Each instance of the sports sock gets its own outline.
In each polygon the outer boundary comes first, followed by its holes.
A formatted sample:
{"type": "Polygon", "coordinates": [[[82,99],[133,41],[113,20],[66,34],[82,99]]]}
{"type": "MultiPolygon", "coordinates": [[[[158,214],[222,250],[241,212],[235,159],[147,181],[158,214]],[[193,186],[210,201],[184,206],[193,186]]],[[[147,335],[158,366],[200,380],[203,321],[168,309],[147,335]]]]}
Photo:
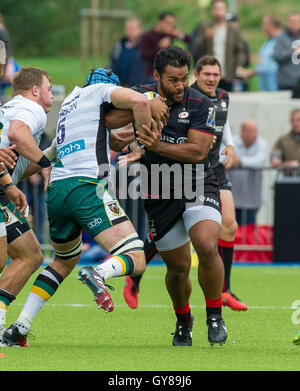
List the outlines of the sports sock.
{"type": "Polygon", "coordinates": [[[176,316],[178,320],[178,321],[183,322],[190,322],[192,318],[191,313],[189,302],[184,307],[180,308],[173,306],[176,316]]]}
{"type": "Polygon", "coordinates": [[[221,258],[222,258],[224,264],[224,268],[225,276],[224,281],[223,292],[231,290],[230,289],[230,278],[233,259],[234,245],[234,241],[227,241],[220,239],[219,238],[218,247],[219,253],[221,258]]]}
{"type": "Polygon", "coordinates": [[[16,297],[11,294],[5,290],[1,289],[0,290],[0,329],[3,328],[4,328],[6,317],[6,315],[8,307],[11,303],[16,297]]]}
{"type": "MultiPolygon", "coordinates": [[[[19,323],[29,329],[33,321],[37,315],[40,310],[44,305],[55,293],[59,286],[63,281],[64,278],[50,266],[47,266],[38,276],[33,284],[30,292],[22,310],[15,324],[19,323]]],[[[19,330],[22,334],[22,330],[19,326],[19,330]]]]}
{"type": "MultiPolygon", "coordinates": [[[[144,254],[145,252],[146,266],[150,262],[157,251],[153,237],[152,233],[149,233],[146,237],[144,241],[144,254]]],[[[131,276],[132,281],[133,279],[134,285],[138,285],[143,275],[142,273],[141,275],[132,277],[131,276]]]]}
{"type": "Polygon", "coordinates": [[[209,299],[205,298],[206,306],[206,311],[207,315],[212,314],[221,314],[222,312],[222,307],[223,301],[222,303],[221,295],[219,298],[215,299],[209,299]]]}
{"type": "Polygon", "coordinates": [[[127,254],[120,255],[115,255],[110,258],[106,260],[101,264],[95,267],[95,270],[102,275],[105,280],[109,278],[117,277],[122,276],[129,275],[133,273],[135,269],[135,263],[133,257],[127,254]]]}

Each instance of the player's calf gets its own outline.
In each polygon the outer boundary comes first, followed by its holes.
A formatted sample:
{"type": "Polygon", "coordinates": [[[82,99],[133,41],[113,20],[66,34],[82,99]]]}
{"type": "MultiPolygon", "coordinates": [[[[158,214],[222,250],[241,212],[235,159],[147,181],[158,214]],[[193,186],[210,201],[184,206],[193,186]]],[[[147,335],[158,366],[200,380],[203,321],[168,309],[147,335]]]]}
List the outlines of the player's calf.
{"type": "Polygon", "coordinates": [[[143,243],[135,232],[118,241],[109,251],[112,256],[96,267],[85,267],[81,269],[78,274],[78,278],[90,288],[99,307],[105,308],[106,312],[111,312],[113,309],[113,304],[107,291],[105,281],[110,278],[132,275],[137,275],[141,274],[145,271],[146,265],[143,249],[143,243]]]}

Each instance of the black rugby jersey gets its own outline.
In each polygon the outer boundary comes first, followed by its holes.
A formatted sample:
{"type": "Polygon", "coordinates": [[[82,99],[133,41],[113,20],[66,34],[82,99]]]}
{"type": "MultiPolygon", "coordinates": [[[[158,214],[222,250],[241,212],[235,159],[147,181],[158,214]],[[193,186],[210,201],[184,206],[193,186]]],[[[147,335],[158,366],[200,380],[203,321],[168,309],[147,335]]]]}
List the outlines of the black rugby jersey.
{"type": "MultiPolygon", "coordinates": [[[[184,98],[180,103],[175,103],[169,106],[169,118],[167,124],[163,127],[162,132],[161,141],[169,143],[187,143],[187,138],[188,130],[190,129],[215,135],[215,111],[213,106],[208,97],[194,89],[187,88],[184,98]]],[[[151,165],[155,164],[159,165],[166,164],[171,167],[174,163],[179,164],[183,167],[186,163],[173,160],[157,154],[146,149],[145,155],[141,159],[141,163],[144,164],[150,173],[151,165]]],[[[210,184],[214,186],[217,182],[208,158],[206,158],[201,162],[204,166],[204,185],[210,184]]],[[[153,84],[135,86],[131,88],[142,93],[149,91],[153,91],[158,93],[157,88],[157,83],[151,83],[153,84]]],[[[192,167],[193,175],[192,181],[194,185],[197,179],[196,172],[197,164],[189,164],[192,167]]],[[[148,188],[150,189],[151,183],[149,174],[148,179],[148,188]]],[[[172,182],[170,183],[171,193],[173,189],[172,182]]],[[[152,194],[149,194],[151,199],[152,194]]]]}
{"type": "MultiPolygon", "coordinates": [[[[219,155],[222,137],[223,135],[224,126],[227,120],[229,101],[229,94],[224,90],[220,88],[216,88],[216,96],[212,97],[207,96],[210,100],[214,106],[216,114],[215,120],[216,124],[215,134],[217,138],[216,142],[213,147],[208,154],[208,158],[213,168],[218,165],[219,161],[219,155]]],[[[203,93],[199,88],[196,82],[190,86],[196,90],[203,94],[203,93]]]]}

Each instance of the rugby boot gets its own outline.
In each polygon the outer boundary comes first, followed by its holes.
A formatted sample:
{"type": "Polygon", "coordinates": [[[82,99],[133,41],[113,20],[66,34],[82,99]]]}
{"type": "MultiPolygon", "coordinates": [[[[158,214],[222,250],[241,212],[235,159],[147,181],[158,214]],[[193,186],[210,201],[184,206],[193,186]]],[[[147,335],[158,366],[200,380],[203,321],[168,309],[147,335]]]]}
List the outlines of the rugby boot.
{"type": "Polygon", "coordinates": [[[300,331],[296,334],[295,334],[292,340],[292,341],[295,345],[300,346],[300,331]]]}
{"type": "Polygon", "coordinates": [[[208,339],[211,345],[212,346],[217,343],[221,344],[220,345],[224,344],[228,336],[227,329],[226,329],[224,320],[222,318],[221,314],[216,313],[218,314],[208,314],[207,317],[207,321],[206,321],[208,332],[208,339]]]}
{"type": "Polygon", "coordinates": [[[177,320],[176,325],[176,329],[174,333],[171,334],[175,337],[173,337],[172,345],[175,346],[192,346],[192,333],[194,318],[193,314],[190,320],[186,321],[181,321],[177,320]]]}
{"type": "MultiPolygon", "coordinates": [[[[4,346],[13,347],[27,347],[31,346],[27,343],[28,329],[26,334],[21,334],[17,325],[13,324],[7,328],[4,332],[2,336],[2,342],[1,346],[4,347],[4,346]]],[[[35,339],[32,334],[31,334],[30,338],[35,339]]]]}
{"type": "Polygon", "coordinates": [[[246,305],[239,300],[231,291],[225,291],[227,292],[223,292],[221,298],[222,298],[223,306],[227,306],[236,311],[245,311],[248,309],[247,305],[246,305]]]}
{"type": "Polygon", "coordinates": [[[130,308],[136,309],[138,305],[139,284],[134,283],[134,282],[130,276],[126,276],[125,281],[125,285],[123,291],[123,295],[126,302],[130,308]]]}
{"type": "Polygon", "coordinates": [[[78,279],[82,281],[82,283],[87,285],[94,294],[94,299],[98,305],[98,308],[103,308],[105,312],[112,312],[114,308],[114,305],[106,287],[112,289],[114,288],[106,284],[104,279],[93,267],[89,266],[88,267],[84,267],[79,270],[78,275],[78,279]]]}

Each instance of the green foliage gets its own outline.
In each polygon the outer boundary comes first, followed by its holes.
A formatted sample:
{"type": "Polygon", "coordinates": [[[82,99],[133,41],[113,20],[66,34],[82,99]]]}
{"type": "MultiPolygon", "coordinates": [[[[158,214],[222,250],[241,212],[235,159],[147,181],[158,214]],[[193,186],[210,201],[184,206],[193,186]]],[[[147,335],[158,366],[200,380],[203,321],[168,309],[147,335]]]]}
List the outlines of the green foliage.
{"type": "Polygon", "coordinates": [[[71,54],[78,54],[79,30],[79,20],[78,11],[80,7],[86,5],[87,1],[79,0],[49,0],[45,1],[35,0],[28,0],[24,1],[14,0],[1,0],[0,7],[0,11],[3,15],[5,20],[5,24],[8,29],[14,52],[20,55],[34,56],[35,55],[43,56],[45,55],[50,56],[56,54],[66,53],[71,54]]]}
{"type": "MultiPolygon", "coordinates": [[[[22,56],[80,55],[80,21],[79,12],[81,8],[90,8],[91,0],[6,0],[0,0],[0,11],[4,16],[11,39],[15,55],[22,56]]],[[[210,18],[210,8],[199,8],[198,0],[186,0],[182,2],[175,0],[153,0],[149,2],[142,0],[125,0],[116,2],[116,1],[99,1],[100,6],[114,9],[122,6],[125,10],[131,10],[133,14],[141,18],[145,31],[155,24],[159,12],[166,10],[173,12],[176,17],[177,27],[190,34],[198,24],[210,18]]],[[[265,14],[272,13],[280,16],[281,20],[285,24],[288,13],[299,8],[294,0],[236,0],[237,10],[243,35],[245,39],[249,42],[251,51],[256,52],[261,44],[266,38],[261,28],[261,20],[265,14]]],[[[120,36],[123,22],[103,21],[101,25],[107,27],[108,34],[103,33],[100,38],[102,47],[111,47],[120,36]]]]}

